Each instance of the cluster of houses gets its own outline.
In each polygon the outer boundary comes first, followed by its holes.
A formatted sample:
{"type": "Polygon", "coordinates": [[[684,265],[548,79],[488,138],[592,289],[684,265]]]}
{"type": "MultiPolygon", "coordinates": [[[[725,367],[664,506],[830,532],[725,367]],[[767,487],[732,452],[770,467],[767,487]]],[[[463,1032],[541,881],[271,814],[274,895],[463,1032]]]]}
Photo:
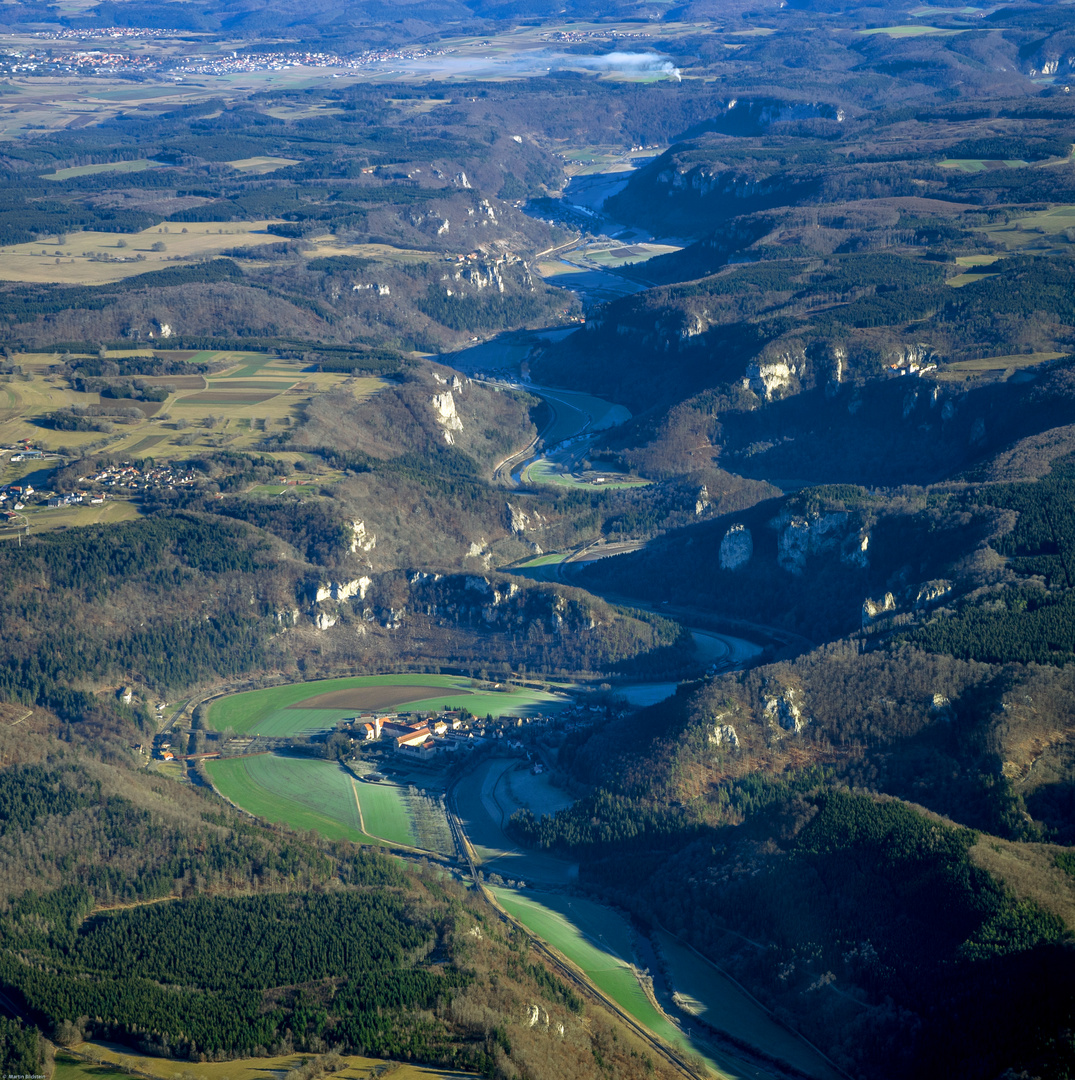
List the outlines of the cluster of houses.
{"type": "Polygon", "coordinates": [[[419,757],[429,757],[436,753],[457,750],[462,742],[474,738],[473,732],[465,730],[461,712],[457,710],[449,710],[432,719],[412,719],[394,714],[382,716],[358,716],[344,721],[345,727],[351,731],[353,742],[370,742],[384,740],[393,744],[397,752],[419,757]]]}
{"type": "Polygon", "coordinates": [[[139,466],[127,461],[101,468],[97,473],[78,478],[80,484],[131,490],[141,490],[159,487],[190,486],[197,483],[199,476],[197,472],[182,463],[165,462],[148,466],[139,466]]]}
{"type": "Polygon", "coordinates": [[[430,758],[434,755],[474,748],[492,739],[505,740],[501,745],[508,749],[523,749],[523,743],[518,737],[518,729],[545,717],[504,717],[499,720],[464,720],[462,710],[444,710],[435,717],[425,718],[394,714],[380,716],[370,715],[357,716],[343,721],[344,727],[356,744],[380,742],[391,746],[396,752],[418,758],[430,758]]]}

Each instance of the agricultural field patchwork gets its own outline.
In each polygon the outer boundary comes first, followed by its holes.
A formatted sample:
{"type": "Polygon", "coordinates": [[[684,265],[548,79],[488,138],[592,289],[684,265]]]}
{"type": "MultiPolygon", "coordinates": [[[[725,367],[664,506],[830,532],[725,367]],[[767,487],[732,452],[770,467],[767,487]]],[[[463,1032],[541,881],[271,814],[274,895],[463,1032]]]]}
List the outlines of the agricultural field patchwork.
{"type": "MultiPolygon", "coordinates": [[[[227,365],[206,378],[197,373],[145,378],[146,384],[175,388],[164,402],[116,401],[117,413],[136,407],[142,415],[106,417],[111,431],[59,431],[46,426],[45,415],[63,409],[97,407],[103,402],[98,393],[83,393],[70,388],[65,378],[48,370],[61,362],[61,353],[21,353],[13,358],[24,374],[0,376],[0,446],[27,440],[41,449],[73,453],[89,446],[120,457],[150,455],[158,460],[184,459],[214,449],[247,450],[256,448],[268,435],[292,423],[303,405],[314,396],[345,384],[357,399],[366,399],[386,385],[379,377],[353,377],[346,373],[308,371],[303,361],[285,359],[269,353],[216,350],[193,352],[166,350],[160,354],[163,358],[227,365]]],[[[109,357],[152,355],[152,349],[109,350],[109,357]]],[[[291,453],[281,458],[292,462],[303,456],[291,453]]]]}

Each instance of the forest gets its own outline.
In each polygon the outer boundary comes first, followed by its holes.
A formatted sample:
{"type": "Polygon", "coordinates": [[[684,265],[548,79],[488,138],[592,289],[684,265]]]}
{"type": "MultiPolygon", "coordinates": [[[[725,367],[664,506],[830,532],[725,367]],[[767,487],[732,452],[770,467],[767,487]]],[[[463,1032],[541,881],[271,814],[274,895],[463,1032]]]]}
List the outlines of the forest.
{"type": "MultiPolygon", "coordinates": [[[[665,931],[714,962],[855,1080],[913,1076],[983,1080],[1075,1074],[1075,862],[1075,556],[1073,42],[1062,6],[921,10],[895,1],[570,5],[554,12],[475,0],[308,10],[257,0],[245,6],[104,4],[81,9],[8,4],[10,34],[54,34],[33,74],[0,42],[7,106],[0,169],[0,428],[4,485],[101,495],[111,465],[181,462],[192,479],[11,517],[0,552],[0,988],[23,1020],[0,1019],[0,1072],[47,1075],[53,1047],[105,1039],[186,1068],[253,1055],[359,1053],[505,1080],[639,1080],[683,1075],[496,915],[465,872],[294,831],[244,815],[174,763],[147,763],[156,736],[186,700],[343,674],[452,672],[490,683],[569,684],[582,709],[533,739],[565,809],[511,816],[513,844],[579,864],[571,895],[616,907],[649,942],[665,931]],[[109,49],[251,62],[244,75],[58,72],[49,48],[116,27],[109,49]],[[191,442],[178,390],[201,382],[228,415],[191,442]],[[254,70],[282,37],[355,66],[254,70]],[[698,632],[744,639],[741,662],[703,658],[698,632]],[[468,49],[520,62],[487,79],[468,49]],[[625,78],[608,53],[655,56],[625,78]],[[677,689],[654,706],[629,705],[667,681],[677,689]],[[57,458],[17,462],[25,441],[57,458]]],[[[672,975],[653,969],[653,990],[672,1011],[672,975]]],[[[326,754],[354,752],[342,731],[324,742],[326,754]]],[[[208,746],[201,726],[175,743],[208,746]]]]}

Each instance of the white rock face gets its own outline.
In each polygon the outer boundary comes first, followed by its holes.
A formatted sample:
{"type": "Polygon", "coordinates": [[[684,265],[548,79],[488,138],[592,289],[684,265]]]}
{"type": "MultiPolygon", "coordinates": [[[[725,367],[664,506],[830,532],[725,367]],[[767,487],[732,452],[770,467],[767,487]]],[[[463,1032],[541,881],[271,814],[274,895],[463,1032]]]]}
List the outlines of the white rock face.
{"type": "Polygon", "coordinates": [[[797,575],[804,572],[807,556],[819,554],[833,549],[843,536],[847,528],[849,516],[846,512],[837,511],[826,513],[815,513],[807,517],[795,517],[781,516],[772,520],[769,524],[778,531],[777,561],[782,568],[797,575]]]}
{"type": "Polygon", "coordinates": [[[768,697],[765,702],[765,712],[768,717],[775,718],[783,729],[797,734],[804,728],[805,722],[802,715],[801,698],[801,692],[793,687],[787,687],[779,696],[768,697]]]}
{"type": "Polygon", "coordinates": [[[707,486],[703,485],[698,494],[695,506],[695,515],[699,516],[705,512],[710,506],[709,496],[707,486]]]}
{"type": "Polygon", "coordinates": [[[333,587],[332,583],[328,583],[323,585],[320,584],[316,586],[313,599],[315,604],[331,598],[333,587]]]}
{"type": "Polygon", "coordinates": [[[450,230],[450,222],[446,217],[438,228],[436,235],[440,236],[448,234],[450,230]]]}
{"type": "Polygon", "coordinates": [[[508,502],[506,505],[509,517],[509,523],[512,533],[518,535],[524,533],[530,524],[530,516],[519,508],[508,502]]]}
{"type": "Polygon", "coordinates": [[[376,535],[367,532],[364,522],[355,520],[351,523],[352,533],[352,541],[350,547],[352,553],[362,552],[367,553],[371,552],[376,546],[376,535]]]}
{"type": "Polygon", "coordinates": [[[806,362],[805,354],[800,351],[783,353],[777,356],[757,360],[748,366],[743,381],[743,386],[769,401],[781,396],[791,387],[792,381],[805,372],[806,362]]]}
{"type": "Polygon", "coordinates": [[[714,726],[713,732],[709,733],[708,740],[711,745],[719,747],[722,746],[727,746],[733,749],[738,749],[740,744],[735,728],[732,725],[719,723],[714,726]]]}
{"type": "Polygon", "coordinates": [[[888,591],[881,600],[865,599],[862,608],[862,624],[863,628],[867,627],[879,620],[884,618],[896,611],[895,599],[892,593],[888,591]]]}
{"type": "Polygon", "coordinates": [[[445,440],[448,445],[454,445],[454,438],[452,432],[463,431],[462,421],[457,412],[453,395],[451,389],[442,393],[434,394],[431,399],[437,421],[442,427],[445,440]]]}
{"type": "Polygon", "coordinates": [[[753,552],[753,543],[751,531],[743,523],[736,523],[730,527],[721,542],[719,555],[721,569],[728,570],[736,570],[750,562],[753,552]]]}
{"type": "Polygon", "coordinates": [[[852,536],[844,543],[841,553],[841,561],[848,565],[866,569],[869,565],[868,552],[870,537],[867,532],[857,536],[852,536]]]}
{"type": "Polygon", "coordinates": [[[159,337],[162,339],[167,339],[171,337],[174,331],[171,324],[164,322],[158,322],[159,330],[159,337]]]}
{"type": "Polygon", "coordinates": [[[926,608],[939,601],[951,593],[953,587],[951,582],[943,579],[937,579],[922,584],[917,591],[914,602],[914,608],[918,610],[926,608]]]}
{"type": "Polygon", "coordinates": [[[324,612],[319,612],[314,617],[314,624],[317,630],[323,631],[328,629],[337,624],[337,617],[324,612]]]}
{"type": "Polygon", "coordinates": [[[333,588],[332,598],[338,601],[344,601],[356,596],[363,601],[372,582],[369,577],[364,576],[348,582],[334,583],[333,588]]]}

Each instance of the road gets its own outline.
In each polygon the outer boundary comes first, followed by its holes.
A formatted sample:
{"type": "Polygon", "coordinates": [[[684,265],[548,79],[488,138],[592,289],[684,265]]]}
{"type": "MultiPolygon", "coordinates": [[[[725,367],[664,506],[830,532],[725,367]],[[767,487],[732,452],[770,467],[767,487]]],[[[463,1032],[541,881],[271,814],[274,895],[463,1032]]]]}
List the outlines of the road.
{"type": "Polygon", "coordinates": [[[683,1076],[693,1080],[707,1080],[707,1073],[701,1072],[673,1048],[666,1045],[621,1008],[616,1002],[604,994],[578,969],[501,907],[479,877],[475,853],[454,807],[454,788],[467,777],[465,772],[449,790],[446,802],[448,822],[458,849],[469,867],[471,877],[476,887],[486,901],[498,914],[502,920],[526,936],[530,943],[580,995],[603,1006],[615,1015],[659,1056],[673,1066],[683,1076]]]}

